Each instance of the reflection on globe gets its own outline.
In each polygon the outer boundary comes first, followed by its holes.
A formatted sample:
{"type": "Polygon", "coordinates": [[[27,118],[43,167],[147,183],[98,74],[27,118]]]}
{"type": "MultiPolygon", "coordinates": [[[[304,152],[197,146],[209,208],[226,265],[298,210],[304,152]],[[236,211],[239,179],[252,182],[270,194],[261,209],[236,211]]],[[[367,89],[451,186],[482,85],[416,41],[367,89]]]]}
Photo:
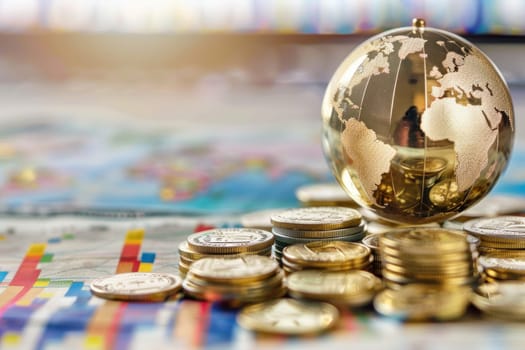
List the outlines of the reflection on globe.
{"type": "Polygon", "coordinates": [[[494,64],[474,45],[449,32],[425,27],[421,20],[415,20],[413,26],[392,30],[369,39],[354,50],[342,63],[333,76],[327,88],[322,105],[323,131],[323,149],[334,174],[342,186],[357,203],[372,210],[385,219],[414,224],[443,220],[458,214],[478,201],[488,193],[504,169],[510,154],[514,132],[514,114],[511,98],[505,82],[494,64]]]}

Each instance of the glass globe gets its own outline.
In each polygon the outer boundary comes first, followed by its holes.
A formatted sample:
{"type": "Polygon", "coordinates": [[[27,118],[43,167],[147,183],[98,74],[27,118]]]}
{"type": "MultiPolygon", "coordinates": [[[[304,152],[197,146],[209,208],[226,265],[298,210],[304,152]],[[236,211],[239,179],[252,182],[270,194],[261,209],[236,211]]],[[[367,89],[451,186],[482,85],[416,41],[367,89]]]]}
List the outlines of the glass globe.
{"type": "Polygon", "coordinates": [[[456,215],[476,203],[489,192],[506,166],[511,151],[514,132],[514,115],[512,102],[506,83],[496,67],[484,53],[463,38],[446,31],[425,27],[423,20],[415,20],[413,26],[396,29],[382,33],[362,43],[344,60],[333,76],[326,90],[322,106],[323,134],[323,148],[330,167],[342,187],[356,202],[388,220],[416,224],[445,220],[456,215]]]}

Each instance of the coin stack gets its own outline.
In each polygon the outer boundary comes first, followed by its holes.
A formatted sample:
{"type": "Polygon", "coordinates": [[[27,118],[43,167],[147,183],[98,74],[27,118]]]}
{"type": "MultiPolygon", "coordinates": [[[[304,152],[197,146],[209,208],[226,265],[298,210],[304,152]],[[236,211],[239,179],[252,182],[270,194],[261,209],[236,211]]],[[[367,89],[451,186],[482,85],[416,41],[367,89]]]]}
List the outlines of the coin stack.
{"type": "Polygon", "coordinates": [[[282,297],[286,292],[283,282],[284,275],[277,262],[269,257],[253,255],[238,257],[224,257],[202,258],[191,265],[183,284],[183,289],[186,295],[198,299],[224,303],[230,306],[238,306],[250,303],[262,302],[270,299],[282,297]]]}
{"type": "Polygon", "coordinates": [[[517,216],[499,216],[499,217],[475,219],[466,222],[463,227],[466,232],[480,239],[480,254],[493,253],[514,253],[517,251],[525,251],[525,232],[522,227],[525,227],[525,217],[517,216]]]}
{"type": "Polygon", "coordinates": [[[358,206],[341,187],[338,183],[319,183],[315,184],[302,186],[297,189],[295,193],[297,198],[303,206],[308,207],[333,206],[352,207],[354,208],[358,206]]]}
{"type": "Polygon", "coordinates": [[[364,235],[366,225],[359,212],[354,209],[343,207],[310,207],[306,208],[291,209],[272,216],[271,220],[273,225],[272,231],[275,238],[275,244],[273,248],[273,255],[280,261],[283,255],[283,249],[289,245],[319,241],[336,241],[358,242],[364,235]]]}
{"type": "Polygon", "coordinates": [[[476,245],[469,242],[467,235],[462,232],[442,229],[431,229],[413,228],[388,232],[379,237],[379,242],[382,265],[382,275],[388,287],[397,288],[401,285],[417,283],[453,286],[472,285],[479,276],[473,260],[477,257],[476,245]]]}
{"type": "Polygon", "coordinates": [[[361,244],[353,242],[337,241],[317,241],[304,244],[296,244],[285,247],[283,251],[282,261],[283,270],[287,273],[303,270],[316,269],[335,271],[362,270],[370,267],[373,258],[369,249],[365,246],[361,244]]]}
{"type": "Polygon", "coordinates": [[[376,234],[371,234],[364,237],[362,241],[362,244],[369,248],[371,251],[373,258],[372,266],[371,271],[375,276],[381,276],[382,270],[381,256],[379,248],[379,239],[382,233],[374,233],[376,234]]]}
{"type": "Polygon", "coordinates": [[[274,240],[272,233],[264,230],[247,228],[225,228],[221,229],[213,229],[200,232],[188,236],[187,240],[179,244],[178,249],[180,258],[179,261],[179,273],[184,276],[189,270],[192,263],[200,259],[208,257],[221,257],[225,256],[236,257],[247,255],[253,255],[270,256],[272,247],[274,240]]]}
{"type": "Polygon", "coordinates": [[[302,299],[310,299],[328,302],[335,305],[358,307],[368,304],[382,287],[382,281],[372,274],[366,271],[337,271],[315,270],[305,270],[291,273],[286,280],[289,295],[295,298],[302,299]]]}

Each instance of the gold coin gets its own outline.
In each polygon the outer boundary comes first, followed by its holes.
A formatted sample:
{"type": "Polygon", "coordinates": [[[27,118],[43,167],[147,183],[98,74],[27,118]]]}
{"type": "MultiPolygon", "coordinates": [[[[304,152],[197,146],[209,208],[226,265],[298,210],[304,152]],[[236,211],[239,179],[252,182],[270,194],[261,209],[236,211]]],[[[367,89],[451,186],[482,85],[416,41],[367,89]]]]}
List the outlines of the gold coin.
{"type": "Polygon", "coordinates": [[[451,287],[435,286],[423,284],[412,284],[403,286],[396,290],[388,289],[381,292],[374,298],[374,306],[377,312],[383,315],[400,319],[413,321],[434,320],[442,321],[456,319],[464,315],[468,306],[471,293],[471,289],[467,287],[451,287]]]}
{"type": "Polygon", "coordinates": [[[306,185],[298,188],[295,193],[298,200],[305,204],[312,206],[311,204],[319,204],[316,206],[332,206],[337,205],[348,206],[355,205],[355,203],[338,183],[320,183],[318,184],[306,185]]]}
{"type": "Polygon", "coordinates": [[[280,228],[303,230],[331,230],[340,229],[357,226],[361,223],[361,214],[355,209],[343,207],[310,207],[306,208],[291,209],[272,216],[271,220],[273,225],[280,228]]]}
{"type": "Polygon", "coordinates": [[[288,229],[275,227],[271,230],[274,234],[287,237],[290,237],[290,241],[297,239],[331,239],[335,240],[348,238],[362,235],[366,229],[366,225],[363,220],[358,226],[340,229],[332,230],[308,230],[288,229]]]}
{"type": "Polygon", "coordinates": [[[360,270],[367,269],[370,265],[372,261],[372,256],[368,261],[364,262],[356,263],[338,264],[323,266],[318,266],[304,265],[295,263],[288,260],[282,256],[281,261],[283,268],[287,268],[288,272],[293,271],[297,271],[311,269],[320,269],[330,271],[339,271],[356,270],[360,270]]]}
{"type": "Polygon", "coordinates": [[[285,247],[283,251],[283,256],[289,261],[296,264],[320,267],[336,265],[348,263],[363,263],[369,260],[371,252],[369,248],[361,244],[341,241],[332,241],[322,242],[313,242],[305,244],[296,244],[285,247]]]}
{"type": "Polygon", "coordinates": [[[459,191],[457,183],[455,180],[447,179],[433,185],[429,192],[429,199],[435,206],[451,210],[461,205],[464,200],[464,193],[459,191]]]}
{"type": "Polygon", "coordinates": [[[199,253],[194,251],[189,248],[187,241],[184,241],[179,244],[178,248],[179,254],[181,258],[183,257],[187,260],[194,261],[206,257],[216,257],[220,256],[227,255],[231,257],[237,257],[247,255],[260,255],[269,256],[271,253],[271,247],[265,248],[261,250],[256,251],[239,253],[225,254],[211,254],[199,253]]]}
{"type": "Polygon", "coordinates": [[[347,304],[353,306],[361,306],[370,302],[377,291],[381,289],[382,285],[381,280],[370,273],[365,271],[332,272],[323,270],[305,270],[292,273],[288,277],[286,282],[290,296],[321,300],[347,304]]]}
{"type": "Polygon", "coordinates": [[[506,282],[485,283],[476,288],[472,298],[472,303],[480,310],[488,314],[500,317],[519,320],[525,320],[525,281],[504,281],[506,282]]]}
{"type": "Polygon", "coordinates": [[[200,278],[211,281],[235,284],[261,280],[273,275],[278,271],[279,267],[278,263],[269,257],[254,255],[245,255],[247,256],[230,258],[230,257],[205,258],[195,261],[190,267],[190,272],[200,278]]]}
{"type": "Polygon", "coordinates": [[[469,244],[466,235],[462,232],[443,229],[425,228],[414,228],[410,229],[404,229],[387,232],[379,239],[380,247],[384,246],[395,249],[399,249],[405,252],[413,252],[416,254],[439,254],[445,252],[465,251],[469,249],[469,244]]]}
{"type": "Polygon", "coordinates": [[[253,331],[291,335],[310,334],[319,333],[335,326],[339,318],[339,312],[335,307],[327,303],[315,302],[307,302],[290,299],[280,299],[249,306],[241,310],[237,317],[237,321],[242,327],[253,331]]]}
{"type": "Polygon", "coordinates": [[[171,295],[178,293],[181,289],[182,281],[180,277],[173,275],[164,273],[142,272],[133,272],[131,273],[125,273],[117,274],[113,276],[94,280],[90,286],[91,293],[105,299],[132,301],[159,301],[164,300],[171,295]]]}
{"type": "Polygon", "coordinates": [[[189,236],[187,240],[189,248],[199,253],[225,254],[249,252],[257,251],[271,247],[274,241],[273,233],[264,230],[245,228],[225,228],[223,229],[213,229],[196,233],[189,236]]]}
{"type": "Polygon", "coordinates": [[[468,261],[472,260],[473,257],[477,257],[479,255],[477,252],[473,253],[469,250],[461,252],[443,253],[435,252],[435,254],[431,254],[427,251],[423,251],[422,254],[417,253],[414,251],[410,253],[388,247],[382,247],[380,253],[384,261],[390,260],[394,263],[428,263],[454,263],[468,261]]]}
{"type": "Polygon", "coordinates": [[[476,280],[476,276],[470,275],[449,276],[443,275],[435,275],[413,274],[407,275],[394,272],[388,269],[388,266],[383,266],[382,274],[383,278],[391,282],[401,284],[418,283],[424,283],[444,285],[453,285],[455,286],[468,285],[472,283],[476,280]]]}

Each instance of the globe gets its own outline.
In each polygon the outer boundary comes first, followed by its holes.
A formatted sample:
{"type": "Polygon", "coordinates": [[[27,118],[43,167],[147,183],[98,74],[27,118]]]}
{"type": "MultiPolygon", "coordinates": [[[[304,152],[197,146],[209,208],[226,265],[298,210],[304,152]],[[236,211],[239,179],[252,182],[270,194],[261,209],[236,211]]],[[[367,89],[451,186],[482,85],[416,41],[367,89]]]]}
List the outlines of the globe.
{"type": "Polygon", "coordinates": [[[512,101],[506,83],[496,67],[485,54],[470,42],[450,32],[426,27],[423,20],[414,20],[413,25],[384,32],[364,42],[349,54],[336,71],[327,86],[322,105],[323,147],[326,158],[336,179],[353,200],[387,220],[412,224],[442,221],[457,215],[477,202],[489,192],[506,166],[511,151],[514,134],[514,115],[512,101]]]}

